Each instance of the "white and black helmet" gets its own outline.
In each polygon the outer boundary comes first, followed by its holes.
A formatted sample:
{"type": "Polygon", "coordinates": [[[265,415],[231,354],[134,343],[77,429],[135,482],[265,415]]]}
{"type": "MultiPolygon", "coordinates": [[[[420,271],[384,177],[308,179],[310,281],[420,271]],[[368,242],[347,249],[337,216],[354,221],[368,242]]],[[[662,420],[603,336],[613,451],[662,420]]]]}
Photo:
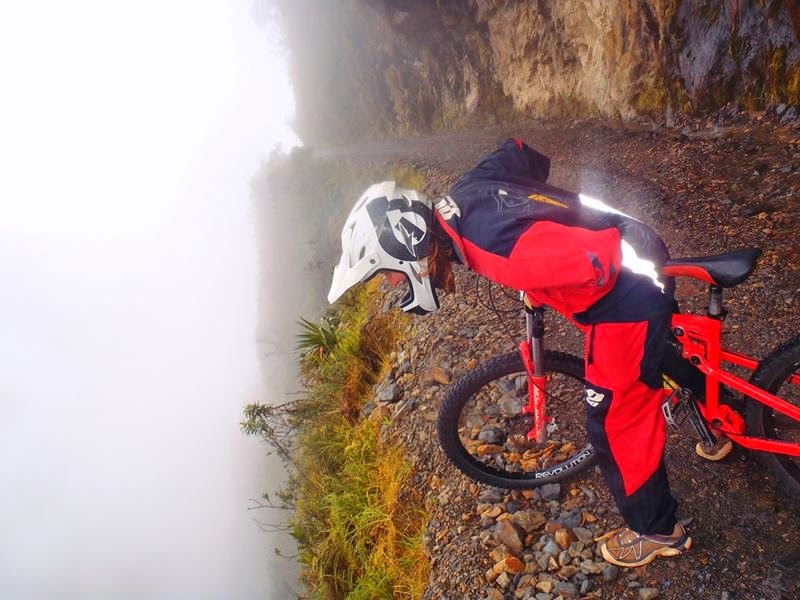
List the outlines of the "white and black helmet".
{"type": "Polygon", "coordinates": [[[421,193],[396,187],[395,182],[388,181],[371,185],[358,200],[348,216],[342,232],[342,256],[334,271],[332,284],[327,299],[333,304],[347,289],[360,282],[365,282],[379,272],[392,271],[403,273],[409,284],[409,292],[400,305],[404,311],[424,314],[438,309],[438,301],[428,273],[427,258],[431,248],[432,203],[421,193]]]}

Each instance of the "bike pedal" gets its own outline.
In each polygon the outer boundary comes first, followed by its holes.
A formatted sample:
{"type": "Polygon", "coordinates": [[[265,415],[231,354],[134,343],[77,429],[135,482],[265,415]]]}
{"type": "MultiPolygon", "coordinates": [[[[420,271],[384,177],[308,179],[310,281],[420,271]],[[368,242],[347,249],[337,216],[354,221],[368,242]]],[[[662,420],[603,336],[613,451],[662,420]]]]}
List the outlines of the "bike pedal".
{"type": "Polygon", "coordinates": [[[714,462],[722,460],[730,454],[733,448],[733,444],[731,440],[720,437],[717,442],[707,449],[702,442],[697,442],[695,449],[697,455],[706,460],[714,462]]]}
{"type": "Polygon", "coordinates": [[[678,417],[683,410],[684,406],[680,398],[678,390],[675,390],[669,394],[662,403],[661,406],[662,413],[668,425],[674,430],[679,430],[681,425],[685,418],[679,421],[678,417]]]}

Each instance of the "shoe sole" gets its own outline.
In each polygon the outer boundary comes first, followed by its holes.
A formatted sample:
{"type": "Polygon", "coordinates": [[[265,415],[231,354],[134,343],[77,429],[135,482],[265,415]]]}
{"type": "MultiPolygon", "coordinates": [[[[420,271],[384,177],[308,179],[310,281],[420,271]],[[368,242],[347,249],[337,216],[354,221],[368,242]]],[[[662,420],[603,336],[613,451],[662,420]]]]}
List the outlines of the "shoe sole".
{"type": "Polygon", "coordinates": [[[606,543],[603,543],[600,548],[603,558],[610,563],[620,567],[639,567],[648,564],[660,556],[667,557],[677,556],[689,550],[692,545],[692,537],[687,537],[686,541],[679,547],[665,547],[654,551],[645,558],[636,562],[624,562],[616,560],[607,549],[606,543]]]}
{"type": "Polygon", "coordinates": [[[731,440],[727,440],[715,453],[707,453],[703,447],[701,442],[698,442],[695,448],[696,454],[702,458],[709,461],[716,462],[726,458],[731,452],[733,448],[733,444],[731,440]]]}

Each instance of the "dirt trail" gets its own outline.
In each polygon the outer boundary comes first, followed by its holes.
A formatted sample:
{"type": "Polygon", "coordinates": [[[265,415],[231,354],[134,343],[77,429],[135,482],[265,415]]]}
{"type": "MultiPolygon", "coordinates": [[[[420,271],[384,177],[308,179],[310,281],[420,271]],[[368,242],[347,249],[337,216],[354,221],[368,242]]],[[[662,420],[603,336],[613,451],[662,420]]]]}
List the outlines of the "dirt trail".
{"type": "MultiPolygon", "coordinates": [[[[494,523],[475,514],[478,503],[498,505],[503,513],[536,509],[549,521],[559,520],[575,505],[598,519],[591,526],[599,532],[620,523],[598,474],[562,487],[560,500],[545,501],[536,494],[506,494],[477,486],[456,472],[444,459],[435,442],[435,415],[444,390],[429,376],[432,367],[441,367],[449,377],[458,376],[472,359],[481,360],[514,347],[494,315],[477,300],[472,275],[458,273],[459,292],[444,298],[442,310],[431,317],[413,320],[391,376],[404,392],[387,434],[406,445],[415,465],[415,483],[431,491],[432,520],[427,534],[433,565],[429,598],[550,598],[592,595],[607,598],[646,598],[654,587],[663,598],[793,598],[800,594],[800,527],[797,504],[781,495],[756,461],[739,451],[721,464],[707,464],[693,454],[693,438],[685,433],[671,435],[667,455],[671,483],[681,505],[679,516],[693,519],[690,528],[696,545],[689,555],[618,574],[553,578],[559,586],[533,586],[551,578],[529,565],[537,558],[534,546],[525,550],[526,573],[498,582],[485,575],[497,558],[489,556],[495,544],[486,534],[494,523]]],[[[727,294],[727,345],[759,356],[800,331],[800,249],[795,241],[800,214],[800,132],[747,118],[729,127],[699,123],[680,132],[593,122],[528,122],[446,133],[429,137],[370,143],[328,152],[361,163],[409,162],[429,175],[425,191],[431,195],[443,194],[460,174],[507,137],[517,136],[552,158],[550,183],[592,195],[652,225],[666,241],[674,257],[710,254],[756,245],[765,250],[756,273],[744,284],[727,294]]],[[[549,346],[580,353],[582,342],[578,334],[556,318],[548,336],[549,346]]],[[[680,282],[677,296],[685,310],[702,310],[706,302],[704,285],[680,282]]]]}

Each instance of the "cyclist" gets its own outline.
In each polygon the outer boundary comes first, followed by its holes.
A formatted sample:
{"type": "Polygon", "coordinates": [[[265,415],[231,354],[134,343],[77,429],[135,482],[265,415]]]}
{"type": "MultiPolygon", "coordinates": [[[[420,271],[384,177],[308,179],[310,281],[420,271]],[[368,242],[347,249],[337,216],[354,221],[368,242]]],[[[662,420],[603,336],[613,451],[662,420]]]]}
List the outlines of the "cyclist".
{"type": "Polygon", "coordinates": [[[392,181],[373,185],[362,195],[350,213],[342,233],[342,257],[335,270],[328,300],[332,303],[350,287],[383,272],[393,285],[406,280],[410,289],[401,304],[403,310],[425,315],[438,307],[436,289],[453,290],[452,262],[457,262],[498,283],[525,292],[535,304],[547,304],[562,313],[586,333],[587,427],[601,470],[628,528],[609,533],[600,548],[605,560],[620,566],[640,566],[659,556],[673,556],[688,550],[693,542],[676,519],[677,502],[671,494],[663,459],[667,428],[660,407],[663,398],[661,367],[674,301],[674,281],[658,277],[658,268],[669,256],[663,241],[648,227],[592,198],[548,185],[549,159],[517,139],[509,139],[456,182],[447,195],[433,203],[417,191],[398,189],[392,181]]]}

